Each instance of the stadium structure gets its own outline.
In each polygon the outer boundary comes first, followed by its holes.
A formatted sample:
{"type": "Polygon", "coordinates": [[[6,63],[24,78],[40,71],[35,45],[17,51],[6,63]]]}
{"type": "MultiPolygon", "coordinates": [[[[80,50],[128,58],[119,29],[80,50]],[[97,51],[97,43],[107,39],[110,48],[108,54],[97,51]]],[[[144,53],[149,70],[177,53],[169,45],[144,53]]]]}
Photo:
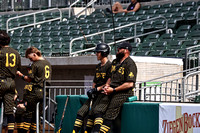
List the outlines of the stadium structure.
{"type": "MultiPolygon", "coordinates": [[[[200,107],[199,102],[199,72],[200,56],[199,52],[200,46],[200,25],[199,18],[200,0],[140,0],[141,8],[136,12],[111,14],[106,12],[106,8],[110,8],[115,1],[101,0],[72,0],[68,1],[62,0],[0,0],[0,28],[6,30],[9,34],[11,38],[10,46],[19,51],[22,58],[23,73],[27,73],[26,66],[30,63],[28,59],[24,58],[26,49],[31,46],[34,46],[41,50],[44,57],[50,61],[53,69],[52,82],[51,86],[45,86],[44,89],[49,91],[50,96],[44,98],[44,110],[43,116],[38,117],[37,132],[57,132],[67,95],[69,98],[62,126],[62,132],[71,133],[76,116],[76,112],[81,106],[87,98],[86,91],[91,88],[95,67],[98,62],[93,50],[98,43],[103,42],[107,43],[111,49],[109,60],[115,59],[116,47],[121,42],[126,41],[130,42],[133,48],[131,58],[135,61],[138,68],[138,73],[136,87],[134,88],[135,96],[128,99],[122,109],[120,117],[113,124],[113,128],[111,132],[116,133],[120,132],[125,133],[131,132],[138,133],[154,133],[181,132],[200,133],[199,114],[200,107]]],[[[20,95],[23,93],[23,89],[27,84],[20,79],[16,78],[17,89],[20,95]]],[[[7,123],[3,119],[3,104],[1,110],[1,127],[7,123]]],[[[119,0],[125,8],[131,2],[127,0],[119,0]]]]}

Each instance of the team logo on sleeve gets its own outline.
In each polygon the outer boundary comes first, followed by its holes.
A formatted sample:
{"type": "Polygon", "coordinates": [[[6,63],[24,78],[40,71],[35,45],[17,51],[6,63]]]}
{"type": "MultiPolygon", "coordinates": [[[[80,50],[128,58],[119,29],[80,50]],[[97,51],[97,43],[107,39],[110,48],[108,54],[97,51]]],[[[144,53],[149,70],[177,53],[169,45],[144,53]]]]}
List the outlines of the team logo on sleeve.
{"type": "Polygon", "coordinates": [[[129,75],[130,78],[133,78],[134,76],[133,72],[130,72],[129,75]]]}
{"type": "Polygon", "coordinates": [[[28,73],[31,74],[32,72],[32,70],[29,70],[28,73]]]}
{"type": "Polygon", "coordinates": [[[116,66],[112,65],[111,72],[115,71],[116,66]]]}

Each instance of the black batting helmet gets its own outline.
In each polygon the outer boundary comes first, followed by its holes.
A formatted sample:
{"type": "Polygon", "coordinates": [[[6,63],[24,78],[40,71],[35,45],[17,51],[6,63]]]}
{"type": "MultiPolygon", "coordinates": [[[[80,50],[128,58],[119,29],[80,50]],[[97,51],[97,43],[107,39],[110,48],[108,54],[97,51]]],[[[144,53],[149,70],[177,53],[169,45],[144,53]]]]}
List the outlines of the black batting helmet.
{"type": "Polygon", "coordinates": [[[99,45],[98,43],[94,51],[95,52],[101,52],[101,56],[106,57],[107,57],[110,51],[110,49],[108,45],[104,43],[100,43],[99,45]]]}

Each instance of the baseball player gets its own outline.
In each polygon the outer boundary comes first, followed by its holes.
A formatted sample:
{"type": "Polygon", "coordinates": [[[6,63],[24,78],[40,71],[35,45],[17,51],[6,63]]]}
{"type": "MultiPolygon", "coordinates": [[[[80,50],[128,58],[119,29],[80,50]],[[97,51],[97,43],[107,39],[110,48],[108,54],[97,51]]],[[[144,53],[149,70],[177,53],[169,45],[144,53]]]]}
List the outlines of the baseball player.
{"type": "Polygon", "coordinates": [[[14,114],[13,110],[15,106],[14,102],[15,90],[15,83],[14,79],[17,71],[21,70],[21,58],[18,52],[12,48],[10,46],[9,48],[10,39],[9,35],[4,31],[0,30],[0,96],[3,99],[5,115],[7,116],[8,124],[8,133],[13,133],[14,127],[15,118],[14,120],[14,114]]]}
{"type": "Polygon", "coordinates": [[[119,114],[122,106],[124,102],[125,102],[127,98],[134,95],[133,92],[133,87],[135,87],[136,78],[137,74],[137,68],[135,63],[129,56],[132,50],[130,43],[124,42],[118,46],[118,51],[116,55],[116,58],[112,63],[111,71],[110,86],[105,86],[104,89],[104,94],[112,96],[112,98],[105,113],[103,117],[104,120],[103,123],[100,128],[100,131],[94,132],[97,133],[106,133],[110,130],[112,121],[116,119],[116,118],[119,114]]]}
{"type": "MultiPolygon", "coordinates": [[[[31,82],[32,85],[31,90],[29,90],[27,95],[25,96],[23,100],[25,101],[24,104],[19,104],[18,107],[25,108],[26,108],[26,116],[24,116],[25,120],[24,125],[24,130],[26,131],[30,130],[29,129],[31,125],[31,128],[30,133],[32,133],[36,131],[36,105],[39,101],[41,106],[43,102],[43,82],[46,80],[50,80],[51,78],[52,70],[51,65],[47,60],[42,57],[41,53],[38,49],[34,47],[31,47],[26,50],[26,58],[28,58],[31,62],[32,60],[31,70],[29,71],[29,75],[27,76],[23,75],[19,70],[17,73],[22,79],[28,82],[31,82]]],[[[51,83],[46,83],[49,84],[51,83]]]]}
{"type": "Polygon", "coordinates": [[[79,110],[76,118],[73,130],[73,133],[78,133],[81,128],[83,124],[83,121],[87,114],[88,114],[88,117],[86,126],[85,133],[90,133],[93,127],[96,128],[100,128],[100,127],[103,122],[102,117],[105,111],[110,100],[109,101],[109,96],[105,95],[106,94],[101,93],[102,89],[105,85],[107,80],[109,79],[110,75],[111,62],[109,61],[107,57],[110,51],[110,49],[108,45],[103,43],[101,43],[96,46],[95,50],[97,58],[97,60],[100,60],[100,63],[96,66],[96,70],[95,75],[93,81],[93,89],[89,90],[87,93],[89,98],[79,110]],[[92,105],[91,111],[90,109],[91,103],[92,105]],[[89,115],[88,113],[89,111],[89,115]]]}

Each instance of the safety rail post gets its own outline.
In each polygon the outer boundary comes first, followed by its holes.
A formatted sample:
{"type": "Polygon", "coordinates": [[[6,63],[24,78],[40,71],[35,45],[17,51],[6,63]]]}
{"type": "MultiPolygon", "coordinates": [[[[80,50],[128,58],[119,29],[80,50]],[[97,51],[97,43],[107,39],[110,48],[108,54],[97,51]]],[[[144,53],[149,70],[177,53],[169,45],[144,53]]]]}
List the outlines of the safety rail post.
{"type": "Polygon", "coordinates": [[[45,111],[46,103],[46,81],[44,81],[43,84],[43,133],[45,133],[45,120],[46,118],[45,119],[46,115],[46,109],[45,111]]]}
{"type": "Polygon", "coordinates": [[[40,122],[39,118],[40,120],[39,115],[39,103],[40,105],[39,101],[36,106],[36,133],[39,133],[40,131],[39,127],[40,123],[39,120],[40,122]]]}
{"type": "Polygon", "coordinates": [[[0,125],[0,133],[2,133],[2,129],[3,121],[4,107],[3,102],[1,104],[1,112],[0,125]]]}
{"type": "Polygon", "coordinates": [[[145,88],[144,89],[144,101],[146,101],[146,82],[143,83],[145,88]]]}
{"type": "Polygon", "coordinates": [[[141,100],[142,91],[141,93],[142,83],[140,83],[139,86],[139,101],[141,101],[141,100]]]}
{"type": "Polygon", "coordinates": [[[197,9],[197,15],[196,24],[199,24],[199,13],[200,5],[197,9]]]}

